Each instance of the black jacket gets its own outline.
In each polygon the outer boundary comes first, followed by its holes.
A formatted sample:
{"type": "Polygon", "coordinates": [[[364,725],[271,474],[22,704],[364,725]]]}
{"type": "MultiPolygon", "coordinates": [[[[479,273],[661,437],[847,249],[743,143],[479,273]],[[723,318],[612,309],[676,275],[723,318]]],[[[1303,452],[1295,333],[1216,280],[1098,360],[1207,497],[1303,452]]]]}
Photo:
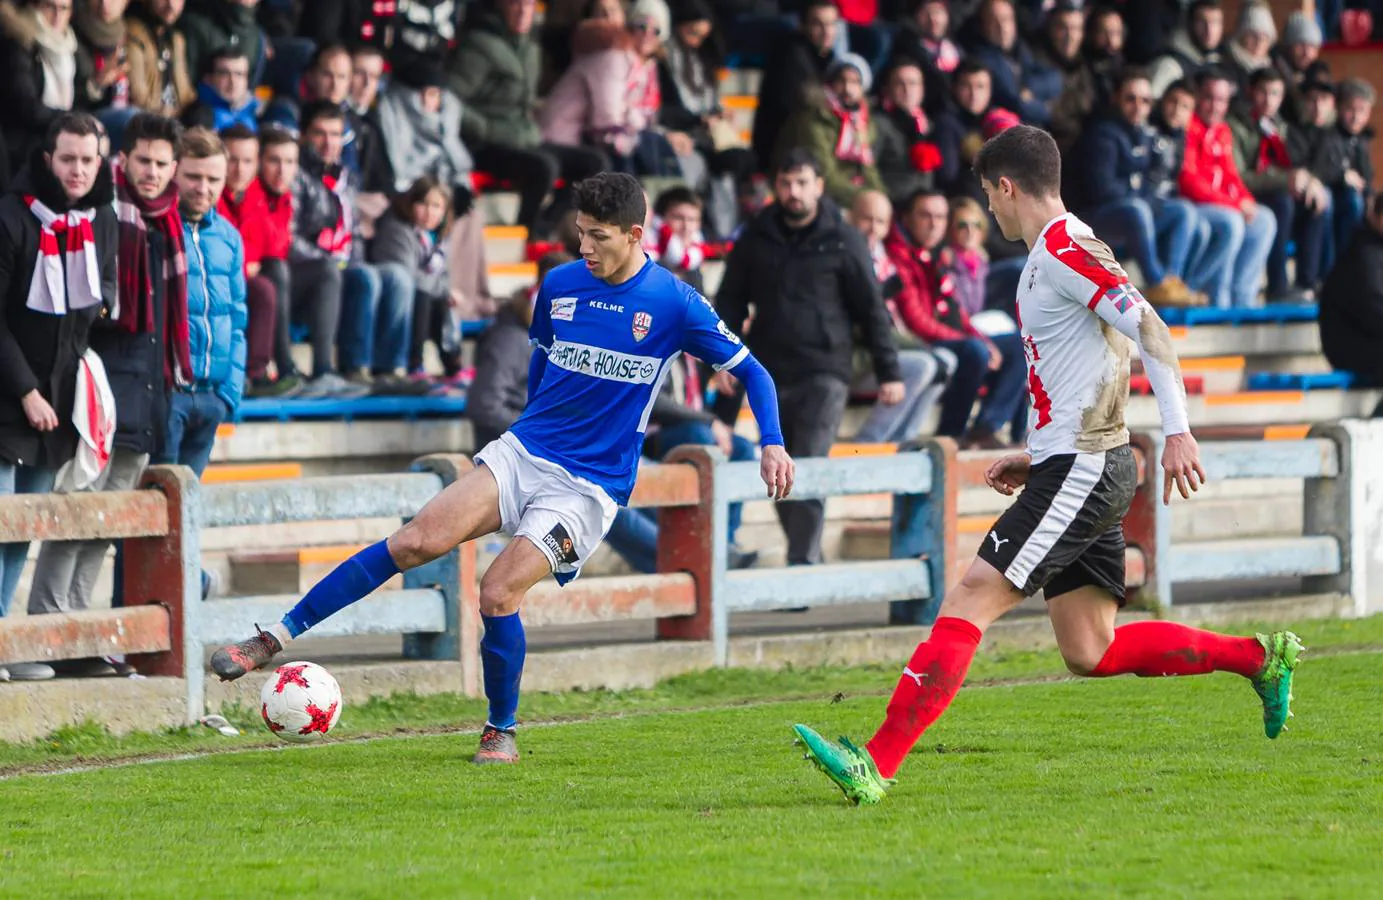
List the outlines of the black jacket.
{"type": "Polygon", "coordinates": [[[290,249],[290,262],[314,261],[327,258],[330,254],[318,245],[317,239],[323,230],[334,228],[340,216],[341,208],[339,199],[321,180],[323,165],[320,159],[305,147],[302,152],[302,164],[293,182],[292,235],[290,249]]]}
{"type": "Polygon", "coordinates": [[[116,260],[118,225],[113,206],[114,190],[109,167],[101,165],[93,191],[71,205],[37,149],[11,187],[13,192],[0,199],[0,317],[0,461],[57,469],[75,454],[77,436],[72,419],[78,361],[88,348],[89,328],[105,307],[100,304],[60,316],[32,311],[26,304],[38,253],[40,226],[21,196],[33,195],[56,213],[73,209],[97,209],[93,227],[101,276],[102,299],[116,296],[116,260]],[[36,388],[58,415],[59,428],[42,434],[30,426],[20,400],[36,388]]]}
{"type": "MultiPolygon", "coordinates": [[[[23,5],[4,0],[0,5],[0,134],[7,145],[10,164],[16,173],[22,167],[32,151],[41,144],[51,122],[65,111],[46,106],[43,102],[45,76],[35,41],[35,28],[27,11],[17,8],[23,5]]],[[[79,47],[75,55],[76,65],[73,109],[80,109],[90,104],[94,98],[89,92],[92,64],[89,56],[79,47]]]]}
{"type": "Polygon", "coordinates": [[[748,223],[728,258],[723,280],[717,295],[717,309],[728,328],[740,335],[752,302],[756,313],[745,343],[781,386],[819,374],[828,374],[848,383],[852,377],[853,330],[858,327],[873,359],[875,373],[880,383],[899,380],[893,324],[880,295],[864,236],[845,222],[836,204],[823,197],[818,215],[807,228],[788,230],[776,206],[769,206],[748,223]]]}
{"type": "Polygon", "coordinates": [[[155,326],[152,333],[131,333],[117,326],[107,317],[98,318],[91,327],[90,347],[101,357],[116,404],[117,426],[115,445],[137,453],[154,453],[160,445],[167,418],[168,396],[164,370],[165,349],[162,337],[167,316],[166,282],[156,274],[163,271],[167,251],[165,239],[161,231],[151,228],[147,231],[150,257],[148,271],[152,273],[155,326]]]}
{"type": "Polygon", "coordinates": [[[759,89],[758,104],[753,122],[752,148],[763,171],[771,168],[781,130],[794,111],[803,104],[807,93],[820,84],[833,55],[821,56],[802,34],[794,34],[780,44],[766,67],[764,77],[759,89]]]}
{"type": "Polygon", "coordinates": [[[1321,291],[1319,303],[1319,321],[1323,353],[1334,369],[1353,372],[1377,382],[1383,383],[1383,322],[1383,236],[1365,222],[1355,231],[1349,244],[1328,275],[1321,291]]]}

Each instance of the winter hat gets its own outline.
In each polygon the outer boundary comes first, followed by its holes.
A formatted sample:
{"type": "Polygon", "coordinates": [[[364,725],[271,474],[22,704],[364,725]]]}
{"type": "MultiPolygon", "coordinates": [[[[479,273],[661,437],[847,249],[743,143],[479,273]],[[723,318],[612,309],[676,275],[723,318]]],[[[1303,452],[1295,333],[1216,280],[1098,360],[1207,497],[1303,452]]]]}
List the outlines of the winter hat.
{"type": "Polygon", "coordinates": [[[836,57],[827,69],[825,79],[828,83],[834,80],[839,73],[848,68],[853,68],[859,73],[864,93],[870,92],[872,81],[872,71],[869,65],[863,57],[854,53],[844,53],[836,57]]]}
{"type": "Polygon", "coordinates": [[[431,87],[447,88],[448,84],[447,72],[441,64],[427,59],[419,58],[395,67],[393,75],[397,82],[407,87],[419,90],[431,87]]]}
{"type": "Polygon", "coordinates": [[[714,23],[715,19],[713,12],[705,0],[678,0],[671,7],[671,20],[673,26],[699,21],[709,21],[714,23]]]}
{"type": "Polygon", "coordinates": [[[671,15],[667,3],[662,0],[637,0],[630,9],[628,17],[629,23],[633,24],[644,21],[652,22],[657,30],[658,35],[665,39],[671,35],[671,15]]]}
{"type": "Polygon", "coordinates": [[[1278,37],[1278,31],[1271,12],[1265,5],[1255,2],[1251,2],[1242,7],[1238,22],[1237,33],[1243,33],[1252,32],[1265,35],[1269,41],[1275,43],[1278,37]]]}
{"type": "Polygon", "coordinates": [[[1315,18],[1301,11],[1296,11],[1291,14],[1284,30],[1282,42],[1286,45],[1304,44],[1319,46],[1323,43],[1323,36],[1320,26],[1315,18]]]}

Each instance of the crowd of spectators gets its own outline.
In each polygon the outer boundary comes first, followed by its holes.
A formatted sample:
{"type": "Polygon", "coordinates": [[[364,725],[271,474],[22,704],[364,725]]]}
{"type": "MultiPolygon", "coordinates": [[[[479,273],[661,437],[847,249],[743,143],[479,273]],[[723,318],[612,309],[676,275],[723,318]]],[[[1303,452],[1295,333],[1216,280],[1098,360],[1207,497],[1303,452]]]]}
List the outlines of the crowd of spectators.
{"type": "MultiPolygon", "coordinates": [[[[0,0],[0,182],[11,260],[0,349],[13,409],[0,417],[0,491],[48,491],[80,447],[69,394],[88,346],[103,359],[119,415],[114,455],[96,489],[132,485],[150,459],[206,466],[215,431],[245,396],[317,398],[462,393],[472,380],[461,356],[461,322],[489,319],[468,401],[479,432],[502,431],[523,399],[520,334],[533,291],[496,299],[488,286],[483,191],[513,190],[531,249],[580,250],[571,229],[570,185],[610,168],[659,182],[643,237],[647,253],[700,288],[706,259],[729,248],[716,305],[777,379],[790,450],[801,457],[828,452],[850,395],[873,400],[862,440],[910,440],[939,405],[939,433],[985,449],[1021,442],[1026,420],[1024,351],[1009,313],[1025,252],[994,228],[971,164],[983,140],[1021,121],[1050,129],[1067,159],[1063,195],[1131,264],[1154,305],[1240,307],[1322,299],[1376,255],[1379,225],[1370,152],[1375,88],[1358,78],[1335,80],[1319,53],[1327,34],[1359,37],[1370,21],[1360,5],[1318,4],[1279,23],[1260,0],[1245,0],[1232,24],[1217,0],[1080,3],[1067,0],[800,0],[746,4],[715,0],[560,0],[455,0],[0,0]],[[47,219],[89,224],[89,284],[46,277],[56,322],[35,318],[29,268],[43,269],[49,231],[70,258],[74,239],[47,219]],[[718,75],[729,54],[763,73],[748,133],[724,106],[718,75]]],[[[744,454],[731,436],[739,390],[689,362],[654,413],[650,456],[693,442],[744,454]]],[[[34,609],[67,609],[86,602],[98,548],[48,554],[34,609]]],[[[782,504],[791,563],[818,561],[820,504],[782,504]]],[[[0,614],[10,603],[22,548],[5,549],[0,614]]],[[[648,549],[649,522],[625,520],[630,558],[648,549]]],[[[1336,344],[1330,358],[1361,370],[1373,357],[1336,344]]]]}

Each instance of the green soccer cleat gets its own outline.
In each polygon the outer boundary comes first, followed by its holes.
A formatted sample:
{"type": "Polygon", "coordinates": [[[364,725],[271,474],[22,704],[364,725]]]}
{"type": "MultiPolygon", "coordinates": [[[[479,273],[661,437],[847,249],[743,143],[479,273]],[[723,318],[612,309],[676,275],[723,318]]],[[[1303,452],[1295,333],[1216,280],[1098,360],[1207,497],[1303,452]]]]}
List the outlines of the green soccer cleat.
{"type": "Polygon", "coordinates": [[[1286,727],[1287,719],[1292,716],[1290,709],[1293,674],[1305,649],[1297,636],[1288,630],[1265,635],[1260,633],[1255,636],[1265,649],[1265,660],[1263,670],[1251,681],[1263,704],[1263,719],[1266,736],[1274,740],[1286,727]]]}
{"type": "Polygon", "coordinates": [[[811,761],[837,785],[849,800],[856,804],[876,804],[884,798],[887,788],[895,782],[881,776],[873,760],[866,751],[855,746],[848,739],[841,737],[838,743],[825,739],[808,726],[799,724],[794,726],[797,743],[805,747],[805,758],[811,761]]]}

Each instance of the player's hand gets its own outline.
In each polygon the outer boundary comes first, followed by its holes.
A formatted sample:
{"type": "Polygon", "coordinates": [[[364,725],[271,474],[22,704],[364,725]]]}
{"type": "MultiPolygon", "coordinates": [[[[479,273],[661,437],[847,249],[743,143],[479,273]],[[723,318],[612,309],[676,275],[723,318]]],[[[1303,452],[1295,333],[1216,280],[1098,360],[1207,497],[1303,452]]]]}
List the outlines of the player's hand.
{"type": "Polygon", "coordinates": [[[905,387],[902,381],[891,381],[880,384],[877,398],[879,403],[885,406],[894,406],[902,402],[905,396],[905,387]]]}
{"type": "Polygon", "coordinates": [[[1187,432],[1166,437],[1162,462],[1164,473],[1163,504],[1169,506],[1174,482],[1183,499],[1189,499],[1191,493],[1199,490],[1200,485],[1206,481],[1206,475],[1200,460],[1198,445],[1191,433],[1187,432]]]}
{"type": "Polygon", "coordinates": [[[795,464],[782,445],[771,445],[763,449],[761,463],[761,476],[768,489],[768,498],[776,500],[786,500],[792,490],[795,474],[795,464]]]}
{"type": "Polygon", "coordinates": [[[1005,496],[1012,496],[1018,488],[1026,484],[1031,470],[1031,456],[1025,452],[1003,457],[997,461],[986,471],[985,477],[987,485],[1005,496]]]}
{"type": "Polygon", "coordinates": [[[31,391],[22,398],[21,402],[25,415],[32,427],[41,432],[48,432],[57,429],[59,425],[58,418],[53,408],[36,389],[31,391]]]}
{"type": "Polygon", "coordinates": [[[714,419],[711,423],[711,430],[717,446],[727,457],[731,454],[733,441],[733,432],[727,424],[718,419],[714,419]]]}

